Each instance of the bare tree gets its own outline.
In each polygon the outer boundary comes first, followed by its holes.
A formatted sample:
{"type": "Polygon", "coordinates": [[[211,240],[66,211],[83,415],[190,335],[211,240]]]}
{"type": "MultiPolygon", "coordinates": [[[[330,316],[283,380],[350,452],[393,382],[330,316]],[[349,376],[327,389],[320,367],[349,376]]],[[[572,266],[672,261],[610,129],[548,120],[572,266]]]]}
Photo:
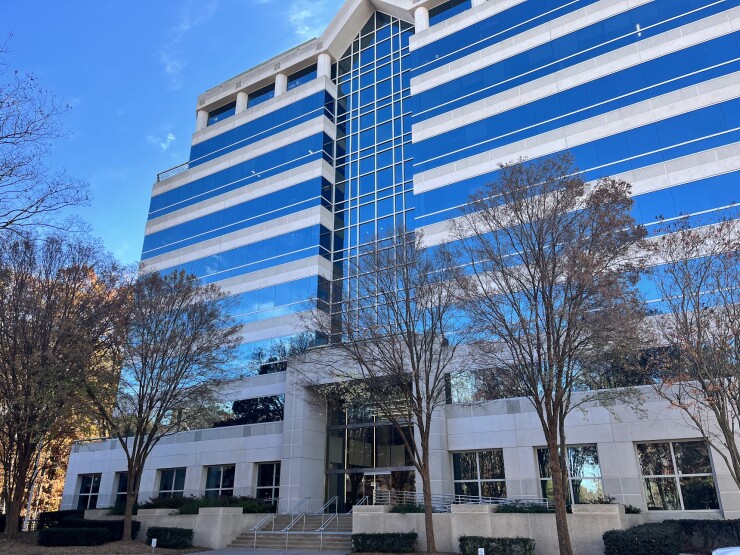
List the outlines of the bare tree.
{"type": "Polygon", "coordinates": [[[444,255],[424,248],[422,235],[400,229],[388,237],[379,239],[361,251],[357,261],[350,267],[346,281],[335,284],[334,303],[320,302],[308,325],[331,340],[320,352],[321,365],[327,368],[343,393],[371,404],[381,418],[390,422],[403,439],[408,454],[421,479],[425,512],[425,528],[428,552],[435,552],[430,475],[430,437],[433,415],[445,402],[445,375],[463,338],[456,325],[453,290],[456,286],[457,269],[444,255]],[[415,434],[406,433],[410,425],[415,434]]]}
{"type": "Polygon", "coordinates": [[[15,525],[39,471],[41,456],[52,445],[75,434],[79,420],[79,391],[76,385],[84,374],[93,370],[100,375],[111,372],[109,353],[115,338],[120,302],[115,294],[118,272],[116,266],[100,255],[100,245],[53,236],[42,240],[18,237],[4,244],[0,252],[0,463],[3,481],[2,497],[6,507],[6,538],[14,538],[18,532],[15,525]]]}
{"type": "Polygon", "coordinates": [[[66,209],[87,202],[87,186],[83,181],[71,177],[62,172],[52,172],[43,164],[43,159],[49,152],[51,142],[64,135],[60,122],[61,116],[69,108],[58,102],[53,95],[40,86],[34,75],[8,71],[8,64],[4,59],[8,49],[0,44],[0,230],[17,231],[27,228],[49,227],[56,228],[69,227],[70,220],[60,219],[66,209]]]}
{"type": "Polygon", "coordinates": [[[128,480],[124,522],[124,542],[131,537],[132,513],[139,489],[143,468],[153,449],[162,437],[182,429],[183,421],[200,418],[202,411],[210,412],[219,390],[232,376],[231,362],[239,341],[239,327],[233,324],[226,295],[215,285],[201,286],[194,277],[178,271],[163,276],[157,272],[141,274],[127,290],[125,317],[125,333],[120,350],[121,380],[110,380],[103,389],[98,380],[88,382],[87,391],[97,411],[122,446],[127,460],[128,480]]]}
{"type": "Polygon", "coordinates": [[[659,358],[660,378],[655,387],[659,394],[673,406],[684,411],[690,422],[725,461],[736,484],[740,487],[740,449],[737,442],[740,429],[740,235],[740,223],[735,219],[726,219],[709,226],[692,228],[689,218],[685,217],[661,229],[663,233],[653,244],[654,266],[651,273],[658,290],[664,314],[657,317],[666,349],[659,358]]]}
{"type": "Polygon", "coordinates": [[[572,553],[566,515],[567,478],[565,418],[582,403],[594,399],[595,393],[574,399],[573,392],[588,389],[590,367],[610,350],[624,350],[639,345],[642,304],[634,287],[638,278],[630,257],[646,233],[631,217],[630,185],[609,178],[587,185],[568,156],[537,161],[522,161],[500,166],[499,177],[475,196],[463,216],[454,222],[452,231],[459,247],[458,257],[468,263],[472,279],[463,284],[464,307],[486,367],[495,368],[495,390],[511,396],[528,397],[540,420],[549,453],[559,547],[562,554],[572,553]]]}

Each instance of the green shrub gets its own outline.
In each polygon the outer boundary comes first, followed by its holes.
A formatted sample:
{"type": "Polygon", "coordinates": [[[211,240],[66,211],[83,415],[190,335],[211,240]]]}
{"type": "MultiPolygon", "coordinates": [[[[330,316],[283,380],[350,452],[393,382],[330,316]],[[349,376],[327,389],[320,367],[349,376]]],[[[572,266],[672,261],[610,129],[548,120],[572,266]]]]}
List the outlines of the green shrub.
{"type": "Polygon", "coordinates": [[[535,541],[529,538],[495,538],[475,536],[461,536],[459,539],[460,552],[464,555],[477,555],[479,548],[484,548],[486,555],[534,555],[535,551],[535,541]]]}
{"type": "Polygon", "coordinates": [[[389,512],[392,513],[399,513],[403,514],[412,513],[425,513],[425,507],[423,503],[405,503],[392,506],[389,512]]]}
{"type": "MultiPolygon", "coordinates": [[[[108,511],[108,515],[122,516],[125,515],[125,503],[118,503],[108,511]]],[[[134,515],[138,514],[139,503],[135,502],[133,508],[132,514],[134,515]]]]}
{"type": "Polygon", "coordinates": [[[740,545],[740,520],[709,520],[684,519],[666,521],[664,522],[680,527],[682,539],[682,549],[686,551],[711,551],[718,548],[740,545]]]}
{"type": "Polygon", "coordinates": [[[151,498],[147,501],[140,504],[138,508],[145,509],[178,509],[190,500],[195,499],[191,496],[187,497],[161,497],[151,498]]]}
{"type": "MultiPolygon", "coordinates": [[[[84,529],[89,528],[104,528],[110,532],[110,541],[120,541],[123,537],[123,520],[90,520],[75,518],[69,518],[64,520],[62,524],[66,528],[84,529]]],[[[132,521],[132,530],[131,539],[135,539],[142,523],[136,521],[132,521]]]]}
{"type": "Polygon", "coordinates": [[[38,536],[38,544],[44,546],[94,546],[103,544],[111,541],[111,536],[109,530],[104,528],[90,527],[92,528],[48,528],[40,530],[38,536]]]}
{"type": "Polygon", "coordinates": [[[353,551],[358,552],[411,553],[415,551],[418,534],[414,532],[409,533],[374,533],[352,534],[352,543],[353,551]]]}
{"type": "Polygon", "coordinates": [[[537,503],[516,502],[498,505],[496,512],[499,513],[551,513],[555,511],[544,504],[537,503]]]}
{"type": "Polygon", "coordinates": [[[185,502],[179,507],[180,514],[198,514],[200,508],[217,507],[241,507],[244,513],[265,513],[274,512],[274,506],[250,497],[220,497],[216,498],[198,497],[185,498],[185,502]]]}
{"type": "Polygon", "coordinates": [[[625,506],[625,514],[640,514],[642,511],[642,509],[638,507],[628,504],[626,505],[625,506]]]}
{"type": "Polygon", "coordinates": [[[58,528],[63,526],[62,521],[68,518],[76,518],[80,519],[84,517],[84,510],[62,510],[60,511],[56,511],[40,512],[38,519],[38,529],[40,530],[50,528],[58,528]]]}
{"type": "Polygon", "coordinates": [[[614,530],[608,531],[603,534],[605,548],[604,555],[677,555],[681,552],[682,536],[680,527],[672,523],[650,523],[623,530],[614,530]]]}
{"type": "Polygon", "coordinates": [[[150,545],[153,538],[157,538],[157,547],[167,548],[182,549],[192,547],[194,532],[192,529],[179,528],[175,527],[151,527],[147,530],[146,537],[146,543],[150,545]]]}

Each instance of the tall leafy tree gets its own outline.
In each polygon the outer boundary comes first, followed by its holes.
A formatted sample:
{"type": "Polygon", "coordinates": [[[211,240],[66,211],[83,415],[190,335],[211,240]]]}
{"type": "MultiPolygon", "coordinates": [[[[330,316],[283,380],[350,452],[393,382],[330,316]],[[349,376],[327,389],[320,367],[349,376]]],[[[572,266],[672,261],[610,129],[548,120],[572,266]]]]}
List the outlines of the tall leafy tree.
{"type": "Polygon", "coordinates": [[[6,507],[6,538],[14,538],[17,533],[16,522],[26,502],[30,486],[36,480],[42,451],[75,432],[73,423],[78,420],[80,396],[79,382],[89,371],[102,376],[113,374],[110,354],[118,339],[121,300],[116,291],[120,274],[119,268],[101,255],[100,245],[73,238],[55,237],[16,237],[0,247],[0,463],[3,481],[2,497],[6,507]]]}
{"type": "Polygon", "coordinates": [[[635,287],[638,273],[632,260],[646,232],[631,217],[630,184],[609,178],[586,184],[568,155],[536,161],[523,160],[500,166],[498,177],[475,196],[463,216],[453,224],[453,235],[459,247],[459,257],[469,265],[471,279],[461,283],[465,311],[486,366],[497,369],[495,389],[509,396],[527,397],[532,403],[543,430],[549,455],[560,554],[573,553],[566,518],[567,477],[566,454],[566,417],[581,403],[594,398],[595,393],[574,399],[574,392],[587,389],[593,364],[611,350],[626,352],[640,343],[642,304],[635,287]]]}
{"type": "Polygon", "coordinates": [[[100,417],[118,440],[126,456],[128,476],[124,522],[124,539],[130,538],[133,508],[138,494],[142,472],[147,459],[161,438],[180,430],[190,419],[200,420],[210,415],[220,388],[233,377],[232,359],[239,341],[239,328],[230,316],[229,298],[216,285],[202,285],[193,277],[179,271],[164,275],[157,272],[148,272],[140,275],[126,290],[124,332],[119,350],[120,380],[108,380],[101,389],[101,379],[87,381],[87,391],[100,417]]]}

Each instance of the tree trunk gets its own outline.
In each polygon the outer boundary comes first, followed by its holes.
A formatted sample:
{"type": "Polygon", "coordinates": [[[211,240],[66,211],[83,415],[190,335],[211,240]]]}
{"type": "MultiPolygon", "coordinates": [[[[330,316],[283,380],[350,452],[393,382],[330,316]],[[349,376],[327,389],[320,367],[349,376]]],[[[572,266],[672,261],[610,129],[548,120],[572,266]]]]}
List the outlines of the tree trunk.
{"type": "Polygon", "coordinates": [[[566,485],[563,479],[564,475],[558,448],[557,439],[548,438],[548,448],[550,459],[555,510],[556,525],[560,555],[572,555],[573,553],[568,527],[566,501],[566,485]]]}
{"type": "Polygon", "coordinates": [[[424,465],[421,473],[422,475],[423,501],[424,505],[425,527],[426,539],[427,547],[426,551],[429,553],[436,553],[436,547],[433,524],[433,512],[431,490],[431,486],[429,474],[429,464],[424,465]]]}
{"type": "Polygon", "coordinates": [[[128,477],[126,501],[124,516],[124,521],[122,541],[132,541],[132,530],[133,510],[137,500],[141,473],[143,465],[137,465],[131,460],[128,466],[128,477]]]}
{"type": "Polygon", "coordinates": [[[16,487],[8,499],[5,516],[6,518],[4,535],[6,540],[17,539],[20,535],[18,524],[23,504],[23,493],[21,488],[16,487]]]}

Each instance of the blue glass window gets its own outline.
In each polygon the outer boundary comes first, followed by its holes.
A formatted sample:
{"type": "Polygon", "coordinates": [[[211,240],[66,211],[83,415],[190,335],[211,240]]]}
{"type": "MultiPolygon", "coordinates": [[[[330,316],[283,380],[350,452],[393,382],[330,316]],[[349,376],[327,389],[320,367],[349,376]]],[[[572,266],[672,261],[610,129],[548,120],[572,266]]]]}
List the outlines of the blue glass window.
{"type": "Polygon", "coordinates": [[[274,83],[248,94],[248,102],[247,107],[250,108],[257,105],[262,103],[274,97],[275,91],[275,87],[274,83]]]}
{"type": "Polygon", "coordinates": [[[310,81],[317,77],[317,68],[316,64],[314,64],[288,76],[287,86],[287,90],[290,90],[310,81]]]}
{"type": "Polygon", "coordinates": [[[236,106],[236,100],[225,105],[210,112],[209,113],[207,125],[209,126],[214,124],[218,122],[235,114],[236,106]]]}

